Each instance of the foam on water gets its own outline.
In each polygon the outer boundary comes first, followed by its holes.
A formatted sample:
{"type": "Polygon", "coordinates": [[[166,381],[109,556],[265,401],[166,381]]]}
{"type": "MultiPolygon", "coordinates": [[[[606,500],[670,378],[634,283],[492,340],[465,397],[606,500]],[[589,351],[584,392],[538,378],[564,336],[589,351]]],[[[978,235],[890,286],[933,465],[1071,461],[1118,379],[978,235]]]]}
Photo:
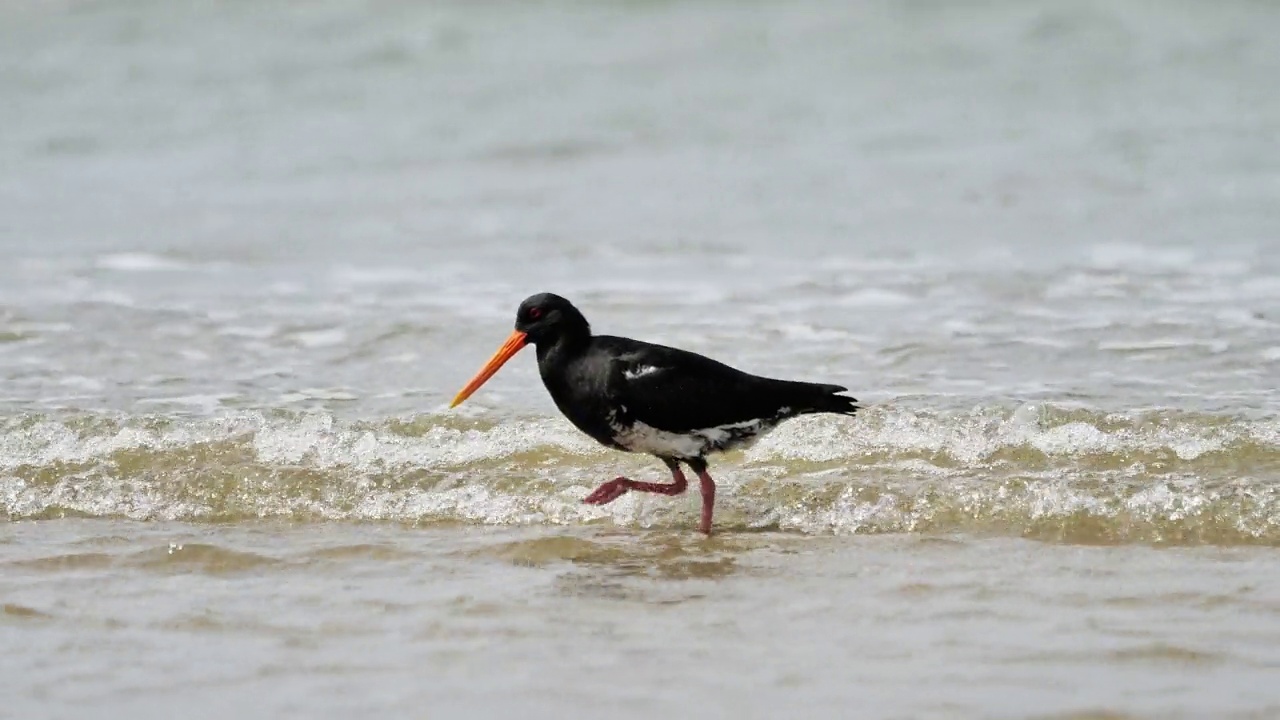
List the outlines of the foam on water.
{"type": "Polygon", "coordinates": [[[149,272],[170,271],[187,269],[189,266],[173,259],[147,253],[115,253],[100,256],[96,260],[96,266],[102,269],[126,272],[149,272]]]}
{"type": "MultiPolygon", "coordinates": [[[[712,466],[722,485],[720,518],[722,527],[776,527],[804,532],[993,532],[1092,542],[1187,542],[1280,544],[1280,494],[1267,479],[1280,470],[1280,428],[1275,420],[1168,412],[1114,414],[1026,405],[948,413],[879,406],[854,419],[811,417],[788,422],[749,451],[720,458],[712,466]]],[[[674,500],[634,494],[601,509],[579,502],[595,484],[620,472],[636,477],[660,477],[665,471],[651,458],[607,451],[558,418],[470,419],[453,415],[424,415],[369,421],[343,421],[322,413],[248,412],[201,420],[90,415],[11,417],[0,432],[0,508],[11,520],[69,515],[217,521],[275,517],[299,520],[509,523],[577,523],[601,520],[639,526],[688,524],[698,504],[693,494],[674,500]]]]}

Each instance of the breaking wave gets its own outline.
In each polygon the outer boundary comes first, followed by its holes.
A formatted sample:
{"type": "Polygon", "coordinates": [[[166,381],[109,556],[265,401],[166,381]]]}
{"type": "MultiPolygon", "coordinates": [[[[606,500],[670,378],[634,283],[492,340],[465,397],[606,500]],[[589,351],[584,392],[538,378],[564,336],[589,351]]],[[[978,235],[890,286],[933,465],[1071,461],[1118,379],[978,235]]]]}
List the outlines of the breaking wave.
{"type": "MultiPolygon", "coordinates": [[[[716,525],[724,529],[774,528],[809,533],[990,533],[1068,542],[1280,545],[1280,420],[1169,411],[1112,413],[1032,405],[944,413],[887,406],[870,408],[856,418],[805,417],[787,423],[747,452],[718,457],[711,467],[721,484],[716,525]]],[[[10,520],[81,517],[222,522],[247,520],[440,522],[493,524],[610,522],[626,526],[693,527],[698,505],[696,492],[677,499],[631,494],[604,508],[580,503],[594,485],[617,474],[662,480],[665,470],[654,459],[603,449],[558,418],[478,419],[436,414],[353,422],[315,413],[248,412],[209,419],[91,414],[14,416],[0,422],[0,515],[10,520]]]]}

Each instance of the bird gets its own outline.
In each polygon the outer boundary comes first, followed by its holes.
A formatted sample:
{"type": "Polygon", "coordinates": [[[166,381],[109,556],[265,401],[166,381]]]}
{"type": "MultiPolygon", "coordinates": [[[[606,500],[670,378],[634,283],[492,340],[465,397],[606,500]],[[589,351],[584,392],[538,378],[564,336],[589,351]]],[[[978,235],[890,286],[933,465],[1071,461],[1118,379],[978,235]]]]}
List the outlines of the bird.
{"type": "Polygon", "coordinates": [[[593,334],[586,317],[569,300],[553,293],[540,293],[528,297],[518,306],[513,333],[451,401],[450,409],[464,402],[525,346],[534,344],[540,378],[560,412],[579,430],[608,448],[656,456],[672,473],[671,483],[647,482],[620,477],[605,482],[583,499],[586,504],[605,505],[632,491],[674,496],[684,493],[689,484],[680,466],[687,466],[699,479],[702,503],[699,531],[711,535],[717,484],[708,472],[707,456],[748,447],[785,421],[801,415],[824,413],[852,416],[862,407],[839,385],[776,379],[751,374],[695,352],[623,337],[593,334]]]}

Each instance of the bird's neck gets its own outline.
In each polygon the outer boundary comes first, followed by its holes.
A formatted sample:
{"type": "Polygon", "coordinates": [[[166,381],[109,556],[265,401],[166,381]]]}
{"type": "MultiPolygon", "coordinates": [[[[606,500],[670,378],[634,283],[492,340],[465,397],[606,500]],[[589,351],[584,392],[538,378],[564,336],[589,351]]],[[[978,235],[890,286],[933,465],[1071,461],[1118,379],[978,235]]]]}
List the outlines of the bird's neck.
{"type": "Polygon", "coordinates": [[[539,364],[562,364],[586,352],[590,342],[591,337],[589,329],[584,331],[565,332],[558,335],[554,340],[536,343],[536,351],[539,364]]]}

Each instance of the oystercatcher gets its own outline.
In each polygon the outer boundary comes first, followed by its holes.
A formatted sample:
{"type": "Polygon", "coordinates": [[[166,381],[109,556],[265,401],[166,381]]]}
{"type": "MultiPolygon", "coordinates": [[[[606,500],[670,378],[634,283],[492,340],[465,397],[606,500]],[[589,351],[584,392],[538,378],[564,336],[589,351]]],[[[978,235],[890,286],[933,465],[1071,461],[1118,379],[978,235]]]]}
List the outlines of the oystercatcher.
{"type": "Polygon", "coordinates": [[[626,451],[649,453],[662,460],[674,476],[671,483],[642,482],[620,477],[604,483],[584,499],[587,504],[608,504],[630,490],[675,496],[685,491],[688,483],[679,465],[687,465],[700,479],[703,503],[700,530],[710,535],[716,485],[707,471],[706,457],[712,453],[744,448],[786,420],[803,414],[826,413],[853,415],[859,408],[854,398],[838,394],[847,390],[839,385],[779,380],[752,375],[696,353],[621,337],[593,335],[585,316],[567,299],[547,292],[526,298],[518,307],[514,332],[449,405],[453,408],[468,398],[525,345],[534,343],[540,375],[558,409],[580,430],[606,446],[626,451]]]}

